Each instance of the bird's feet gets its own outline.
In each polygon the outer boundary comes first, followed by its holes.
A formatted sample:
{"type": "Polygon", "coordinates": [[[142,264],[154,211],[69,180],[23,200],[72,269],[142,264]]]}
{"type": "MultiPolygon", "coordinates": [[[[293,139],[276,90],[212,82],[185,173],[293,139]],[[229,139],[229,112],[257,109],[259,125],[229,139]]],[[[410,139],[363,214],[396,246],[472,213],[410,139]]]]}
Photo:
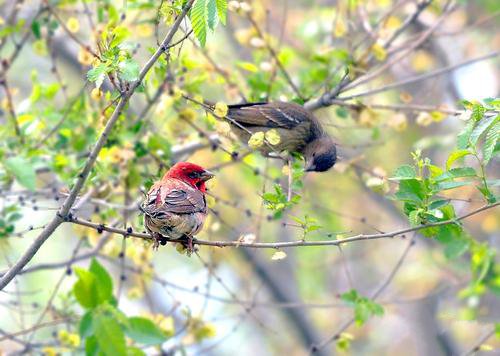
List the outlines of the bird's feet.
{"type": "Polygon", "coordinates": [[[184,234],[183,239],[187,240],[184,242],[182,242],[183,247],[186,249],[188,257],[189,255],[190,257],[192,253],[197,251],[196,247],[194,246],[193,241],[197,239],[192,236],[186,235],[185,236],[184,234]]]}
{"type": "Polygon", "coordinates": [[[161,245],[163,246],[167,244],[167,240],[166,237],[165,237],[159,233],[153,233],[154,242],[153,244],[153,248],[154,250],[158,250],[160,244],[161,245]]]}

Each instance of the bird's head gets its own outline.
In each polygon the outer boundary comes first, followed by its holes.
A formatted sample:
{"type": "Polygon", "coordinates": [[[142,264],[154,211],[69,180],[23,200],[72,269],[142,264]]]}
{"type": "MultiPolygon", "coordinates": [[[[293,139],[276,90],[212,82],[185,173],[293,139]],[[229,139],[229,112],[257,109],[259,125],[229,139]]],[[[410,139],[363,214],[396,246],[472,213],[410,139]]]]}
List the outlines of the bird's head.
{"type": "Polygon", "coordinates": [[[305,171],[310,172],[324,172],[328,170],[333,167],[336,162],[337,158],[336,147],[334,143],[331,138],[327,136],[324,136],[313,141],[307,145],[304,151],[305,165],[305,171]]]}
{"type": "Polygon", "coordinates": [[[165,174],[164,178],[173,178],[181,180],[189,184],[203,192],[206,192],[206,187],[205,182],[214,177],[214,174],[200,166],[189,162],[179,162],[170,168],[170,170],[165,174]]]}

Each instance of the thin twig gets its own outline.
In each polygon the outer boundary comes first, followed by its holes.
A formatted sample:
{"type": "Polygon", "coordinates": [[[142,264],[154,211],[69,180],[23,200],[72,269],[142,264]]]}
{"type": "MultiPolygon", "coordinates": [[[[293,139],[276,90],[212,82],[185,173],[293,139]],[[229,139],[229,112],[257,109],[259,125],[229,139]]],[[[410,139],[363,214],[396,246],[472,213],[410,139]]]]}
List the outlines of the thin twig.
{"type": "MultiPolygon", "coordinates": [[[[447,225],[452,224],[484,211],[500,205],[500,201],[496,203],[485,205],[464,215],[458,217],[454,219],[397,230],[392,232],[373,234],[360,234],[336,240],[304,241],[305,240],[281,242],[259,242],[247,243],[239,241],[211,241],[194,239],[193,245],[198,245],[218,247],[235,247],[258,248],[276,249],[294,247],[317,246],[335,246],[353,242],[386,238],[391,238],[427,228],[447,225]]],[[[129,236],[143,239],[153,241],[153,237],[149,234],[145,233],[130,232],[125,230],[113,227],[107,226],[103,224],[95,223],[78,218],[72,217],[71,221],[68,218],[67,222],[89,227],[99,231],[106,231],[124,236],[129,236]]],[[[185,241],[180,239],[174,239],[166,237],[167,241],[178,243],[185,241]]]]}
{"type": "Polygon", "coordinates": [[[479,351],[480,351],[481,347],[489,338],[495,334],[496,330],[494,327],[493,329],[488,332],[476,342],[474,346],[467,351],[466,351],[461,355],[464,356],[469,356],[474,354],[479,351]]]}
{"type": "MultiPolygon", "coordinates": [[[[397,273],[400,269],[409,252],[411,248],[415,243],[415,233],[412,238],[407,245],[394,267],[389,274],[382,284],[377,288],[370,298],[376,300],[385,290],[392,281],[397,273]]],[[[339,338],[341,334],[355,322],[355,318],[353,317],[343,324],[341,328],[333,335],[327,339],[320,343],[316,345],[312,345],[311,350],[311,354],[317,353],[317,352],[325,347],[335,340],[339,338]]]]}
{"type": "Polygon", "coordinates": [[[435,70],[421,75],[417,75],[406,79],[396,83],[389,84],[385,86],[371,90],[360,93],[338,98],[340,100],[349,100],[354,98],[366,96],[371,95],[403,86],[409,84],[417,82],[441,75],[471,64],[488,59],[494,58],[500,56],[500,51],[496,51],[491,53],[475,58],[464,61],[460,63],[435,70]]]}

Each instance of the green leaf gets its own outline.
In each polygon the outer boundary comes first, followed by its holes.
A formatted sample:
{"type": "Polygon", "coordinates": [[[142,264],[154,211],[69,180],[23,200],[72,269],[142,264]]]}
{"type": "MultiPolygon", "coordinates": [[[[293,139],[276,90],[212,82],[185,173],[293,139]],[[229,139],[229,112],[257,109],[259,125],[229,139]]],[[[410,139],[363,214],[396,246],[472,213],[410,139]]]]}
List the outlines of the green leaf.
{"type": "Polygon", "coordinates": [[[445,181],[437,184],[436,189],[436,191],[439,191],[453,189],[471,184],[471,182],[465,181],[460,182],[452,181],[445,181]]]}
{"type": "Polygon", "coordinates": [[[336,349],[340,352],[347,352],[350,348],[352,336],[349,334],[348,333],[346,337],[346,333],[341,333],[338,338],[336,342],[336,349]]]}
{"type": "Polygon", "coordinates": [[[146,355],[145,352],[140,349],[136,347],[129,346],[127,349],[127,356],[144,356],[146,355]]]}
{"type": "Polygon", "coordinates": [[[305,221],[300,218],[295,216],[289,215],[289,217],[300,225],[305,225],[306,223],[305,221]]]}
{"type": "Polygon", "coordinates": [[[395,195],[398,200],[402,201],[406,201],[419,203],[423,200],[424,196],[424,192],[422,184],[419,180],[415,179],[408,179],[400,181],[399,185],[399,189],[395,195]]]}
{"type": "Polygon", "coordinates": [[[86,338],[92,335],[93,333],[92,316],[93,318],[93,310],[89,310],[91,311],[87,311],[81,319],[79,325],[79,332],[81,339],[86,338]]]}
{"type": "Polygon", "coordinates": [[[110,301],[113,295],[113,284],[112,279],[104,267],[93,257],[89,270],[95,277],[98,288],[99,302],[110,301]]]}
{"type": "Polygon", "coordinates": [[[269,202],[272,203],[279,203],[280,201],[279,197],[276,194],[272,193],[264,193],[262,197],[263,197],[264,200],[269,202]]]}
{"type": "Polygon", "coordinates": [[[94,333],[100,350],[107,356],[126,356],[127,353],[126,348],[125,336],[118,322],[112,317],[105,315],[97,315],[94,320],[94,333]]]}
{"type": "Polygon", "coordinates": [[[22,157],[19,156],[15,157],[11,157],[5,160],[4,163],[5,168],[12,174],[21,185],[27,188],[32,191],[36,190],[35,189],[36,181],[36,174],[35,170],[33,166],[29,161],[22,157]]]}
{"type": "Polygon", "coordinates": [[[365,323],[371,316],[380,316],[384,314],[384,310],[382,306],[378,304],[366,297],[360,296],[356,290],[351,290],[341,295],[341,299],[347,302],[349,305],[354,307],[354,313],[357,326],[365,323]]]}
{"type": "Polygon", "coordinates": [[[206,42],[207,28],[207,18],[208,14],[207,3],[208,0],[195,0],[195,1],[190,13],[190,18],[193,30],[197,39],[202,47],[204,47],[206,42]]]}
{"type": "Polygon", "coordinates": [[[96,88],[100,88],[105,78],[107,73],[110,69],[105,63],[99,63],[97,66],[91,69],[87,72],[87,79],[92,82],[95,82],[96,88]]]}
{"type": "Polygon", "coordinates": [[[163,331],[150,320],[145,318],[139,317],[128,317],[129,325],[126,331],[127,336],[139,343],[147,345],[155,345],[160,344],[166,341],[167,337],[163,331]]]}
{"type": "Polygon", "coordinates": [[[466,148],[469,147],[469,139],[475,124],[474,120],[470,119],[459,134],[458,133],[457,140],[457,148],[461,150],[466,148]]]}
{"type": "Polygon", "coordinates": [[[226,25],[227,11],[227,0],[216,0],[216,4],[218,16],[219,19],[223,25],[226,25]]]}
{"type": "Polygon", "coordinates": [[[390,180],[399,180],[412,179],[416,178],[416,172],[414,167],[409,165],[403,165],[399,167],[398,167],[394,173],[390,180]]]}
{"type": "Polygon", "coordinates": [[[440,200],[436,200],[430,203],[429,208],[430,209],[436,209],[448,204],[449,202],[449,200],[445,199],[438,199],[440,200]]]}
{"type": "Polygon", "coordinates": [[[482,100],[485,103],[487,107],[493,109],[500,108],[500,98],[486,98],[482,100]]]}
{"type": "Polygon", "coordinates": [[[440,167],[430,164],[428,164],[427,167],[429,170],[431,178],[434,178],[444,173],[443,169],[440,168],[440,167]]]}
{"type": "Polygon", "coordinates": [[[85,343],[85,352],[86,356],[93,356],[98,355],[99,348],[98,347],[97,339],[95,336],[91,336],[91,337],[86,338],[85,343]]]}
{"type": "Polygon", "coordinates": [[[453,151],[449,156],[446,163],[446,169],[449,170],[454,162],[459,159],[463,157],[471,154],[472,153],[468,150],[464,149],[460,149],[460,150],[453,151]]]}
{"type": "Polygon", "coordinates": [[[419,215],[421,211],[419,210],[421,209],[417,209],[410,212],[409,217],[409,221],[411,226],[414,227],[418,226],[422,223],[421,222],[419,215]]]}
{"type": "Polygon", "coordinates": [[[472,177],[477,176],[477,174],[474,168],[470,167],[460,167],[458,168],[453,168],[448,171],[449,175],[454,178],[467,177],[472,177]]]}
{"type": "MultiPolygon", "coordinates": [[[[123,26],[118,26],[113,29],[112,34],[113,38],[109,45],[109,47],[115,47],[119,45],[121,43],[130,35],[130,31],[127,27],[123,26]]],[[[114,9],[114,7],[110,6],[109,9],[114,9]]]]}
{"type": "Polygon", "coordinates": [[[40,39],[41,37],[41,32],[40,23],[37,21],[33,21],[31,25],[31,29],[36,39],[40,39]]]}
{"type": "Polygon", "coordinates": [[[125,61],[121,62],[119,66],[120,70],[120,77],[124,80],[128,82],[133,82],[139,79],[140,67],[138,63],[132,59],[126,59],[125,61]]]}
{"type": "Polygon", "coordinates": [[[435,239],[446,246],[444,251],[446,258],[453,259],[458,257],[465,253],[470,247],[470,239],[464,236],[462,227],[456,224],[450,224],[448,225],[440,226],[435,239]]]}
{"type": "Polygon", "coordinates": [[[207,9],[207,19],[208,27],[213,31],[215,28],[217,24],[218,19],[217,14],[217,9],[216,0],[208,0],[207,9]]]}
{"type": "Polygon", "coordinates": [[[98,295],[96,282],[96,278],[94,274],[86,270],[81,268],[75,267],[74,269],[76,274],[78,277],[78,281],[74,284],[73,288],[73,292],[79,304],[85,308],[93,308],[99,304],[99,299],[98,295]]]}
{"type": "Polygon", "coordinates": [[[481,120],[486,110],[485,109],[480,103],[474,103],[472,107],[472,114],[471,116],[472,120],[477,121],[481,120]]]}
{"type": "Polygon", "coordinates": [[[254,64],[250,62],[236,62],[236,65],[241,68],[250,72],[255,73],[259,71],[258,67],[254,64]]]}
{"type": "Polygon", "coordinates": [[[481,120],[478,124],[473,130],[470,136],[469,140],[471,145],[474,146],[478,141],[481,135],[488,130],[489,127],[499,121],[498,120],[499,116],[498,115],[496,116],[486,117],[481,120]]]}
{"type": "Polygon", "coordinates": [[[483,160],[485,164],[487,164],[493,155],[494,150],[498,140],[500,136],[500,122],[497,121],[494,125],[491,126],[491,127],[486,134],[485,142],[483,148],[482,147],[483,156],[483,160]]]}
{"type": "Polygon", "coordinates": [[[487,243],[476,243],[475,240],[471,247],[471,268],[473,273],[473,277],[476,282],[480,282],[485,278],[493,263],[494,263],[495,251],[489,247],[487,243]]]}
{"type": "Polygon", "coordinates": [[[451,179],[465,177],[473,177],[477,176],[476,172],[473,168],[469,167],[461,167],[459,168],[453,168],[439,176],[434,179],[437,181],[449,180],[451,179]]]}
{"type": "Polygon", "coordinates": [[[357,303],[354,310],[355,310],[354,317],[355,315],[355,321],[358,326],[360,326],[364,324],[369,318],[371,314],[370,309],[367,303],[359,302],[361,303],[357,303]]]}
{"type": "Polygon", "coordinates": [[[348,292],[344,293],[341,295],[341,299],[347,302],[352,305],[356,303],[356,302],[360,297],[360,296],[356,290],[352,289],[348,292]]]}

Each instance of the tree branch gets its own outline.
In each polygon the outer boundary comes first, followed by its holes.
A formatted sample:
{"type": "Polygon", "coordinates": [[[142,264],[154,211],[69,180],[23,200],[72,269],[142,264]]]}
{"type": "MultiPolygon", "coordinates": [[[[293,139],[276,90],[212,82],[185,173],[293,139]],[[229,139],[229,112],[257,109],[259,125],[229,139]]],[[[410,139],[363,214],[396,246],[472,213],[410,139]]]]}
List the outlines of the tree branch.
{"type": "Polygon", "coordinates": [[[474,63],[480,61],[496,57],[500,55],[500,51],[496,51],[482,56],[464,61],[460,63],[435,70],[424,74],[411,77],[406,79],[399,82],[393,83],[379,88],[356,94],[344,97],[339,97],[338,100],[349,100],[354,98],[366,96],[371,95],[406,85],[424,80],[444,74],[474,63]]]}
{"type": "MultiPolygon", "coordinates": [[[[194,240],[193,244],[197,245],[217,247],[236,247],[277,249],[281,248],[298,247],[323,246],[336,246],[357,241],[371,240],[385,238],[391,238],[411,232],[415,232],[430,227],[442,226],[455,223],[484,211],[500,205],[500,201],[496,203],[485,205],[464,215],[458,217],[454,219],[397,230],[388,233],[368,234],[360,234],[342,239],[338,240],[304,241],[306,240],[268,243],[262,242],[246,243],[238,241],[220,241],[194,240]]],[[[140,233],[108,226],[74,217],[69,217],[66,222],[89,227],[100,232],[105,231],[125,236],[135,237],[152,241],[153,237],[149,234],[145,233],[140,233]]],[[[182,239],[174,239],[166,237],[167,241],[175,243],[179,243],[186,242],[182,239]]]]}
{"type": "Polygon", "coordinates": [[[171,29],[160,46],[151,57],[142,69],[137,80],[131,86],[129,90],[122,94],[120,99],[97,142],[91,152],[82,171],[78,176],[77,180],[69,195],[64,202],[62,206],[52,220],[29,247],[21,257],[0,280],[0,290],[2,290],[24,267],[33,257],[44,243],[65,220],[69,212],[93,167],[99,153],[106,142],[111,131],[115,123],[118,119],[128,101],[154,64],[170,43],[174,35],[177,31],[181,22],[193,4],[194,0],[190,0],[176,20],[171,29]]]}

